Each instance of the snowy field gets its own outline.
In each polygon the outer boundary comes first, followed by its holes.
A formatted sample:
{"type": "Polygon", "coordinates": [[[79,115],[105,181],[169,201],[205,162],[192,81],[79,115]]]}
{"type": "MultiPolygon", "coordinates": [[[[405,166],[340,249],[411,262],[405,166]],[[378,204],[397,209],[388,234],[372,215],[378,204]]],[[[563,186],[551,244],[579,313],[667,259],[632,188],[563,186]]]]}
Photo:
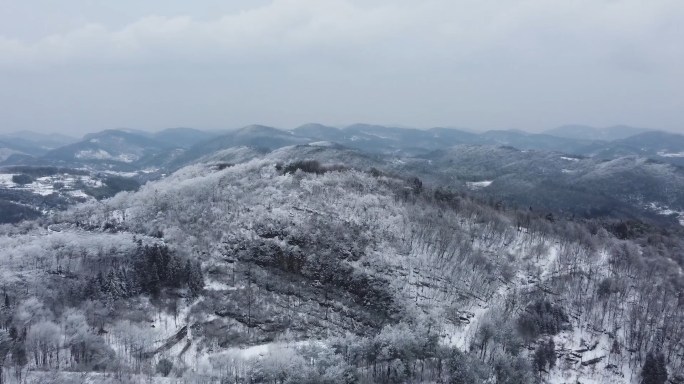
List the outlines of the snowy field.
{"type": "Polygon", "coordinates": [[[11,179],[18,174],[4,173],[0,175],[0,188],[24,191],[43,196],[47,196],[56,193],[79,198],[90,198],[81,188],[85,187],[94,188],[103,187],[103,182],[89,175],[74,175],[65,173],[35,178],[32,183],[24,184],[17,184],[11,179]]]}

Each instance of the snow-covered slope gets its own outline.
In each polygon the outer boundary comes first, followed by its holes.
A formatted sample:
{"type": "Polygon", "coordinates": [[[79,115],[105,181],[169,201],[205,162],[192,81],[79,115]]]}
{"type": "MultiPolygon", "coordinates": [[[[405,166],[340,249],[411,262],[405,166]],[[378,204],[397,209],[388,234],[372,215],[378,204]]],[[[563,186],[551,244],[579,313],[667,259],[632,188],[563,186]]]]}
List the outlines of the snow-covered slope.
{"type": "Polygon", "coordinates": [[[29,225],[3,229],[1,269],[8,288],[8,319],[28,329],[26,348],[38,355],[30,354],[23,372],[35,381],[47,370],[120,372],[137,380],[144,374],[164,383],[163,372],[186,382],[330,382],[434,383],[442,381],[484,383],[570,382],[637,383],[647,353],[663,352],[671,378],[682,374],[684,314],[678,297],[683,271],[671,258],[678,246],[677,236],[654,238],[650,243],[616,239],[599,224],[547,219],[546,215],[483,204],[463,194],[425,186],[417,179],[403,180],[370,168],[378,162],[349,150],[314,146],[285,147],[261,158],[235,165],[195,164],[133,192],[120,194],[104,202],[90,202],[55,216],[45,229],[29,225]],[[197,276],[193,262],[201,262],[203,287],[192,287],[197,276]],[[81,340],[90,360],[81,359],[81,340]]]}

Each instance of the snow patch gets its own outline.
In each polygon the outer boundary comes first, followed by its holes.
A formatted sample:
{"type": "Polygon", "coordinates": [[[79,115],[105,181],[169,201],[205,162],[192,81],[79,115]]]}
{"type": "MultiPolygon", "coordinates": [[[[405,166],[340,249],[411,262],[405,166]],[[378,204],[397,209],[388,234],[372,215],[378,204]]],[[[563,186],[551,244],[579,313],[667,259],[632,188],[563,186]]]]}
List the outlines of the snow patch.
{"type": "Polygon", "coordinates": [[[81,159],[96,160],[113,160],[122,162],[129,163],[133,162],[139,159],[139,156],[134,154],[128,153],[122,153],[117,155],[113,155],[105,150],[103,149],[98,149],[96,150],[81,150],[75,154],[75,158],[81,159]]]}
{"type": "Polygon", "coordinates": [[[92,188],[103,187],[103,182],[88,175],[57,174],[36,178],[32,183],[21,185],[14,183],[12,178],[17,173],[5,173],[0,175],[0,188],[3,188],[29,192],[41,196],[47,196],[55,193],[67,197],[72,197],[80,199],[91,199],[91,196],[87,195],[83,190],[83,186],[92,188]]]}
{"type": "Polygon", "coordinates": [[[676,158],[680,158],[684,157],[684,152],[670,153],[664,150],[662,151],[657,152],[658,155],[662,157],[676,158]]]}
{"type": "Polygon", "coordinates": [[[207,280],[205,283],[205,289],[215,291],[232,291],[244,288],[244,286],[240,287],[234,286],[215,280],[207,280]]]}
{"type": "Polygon", "coordinates": [[[112,158],[111,154],[106,151],[102,149],[97,150],[83,150],[76,153],[75,157],[79,159],[95,159],[99,160],[110,159],[112,158]]]}
{"type": "Polygon", "coordinates": [[[124,177],[134,177],[138,175],[138,172],[131,172],[113,171],[108,170],[103,172],[110,175],[112,175],[124,177]]]}
{"type": "Polygon", "coordinates": [[[493,181],[485,180],[486,181],[470,182],[466,182],[466,185],[469,189],[474,190],[478,190],[487,187],[491,185],[493,181]]]}
{"type": "Polygon", "coordinates": [[[81,190],[72,190],[67,193],[72,196],[78,198],[82,198],[89,199],[92,197],[81,190]]]}
{"type": "Polygon", "coordinates": [[[309,146],[322,147],[334,147],[335,145],[335,143],[328,141],[316,141],[318,142],[313,142],[308,144],[309,146]]]}
{"type": "Polygon", "coordinates": [[[678,220],[680,225],[684,226],[684,211],[677,211],[670,208],[666,206],[662,206],[655,202],[652,202],[648,204],[647,203],[646,208],[651,210],[656,213],[660,215],[670,216],[673,215],[677,215],[678,220]]]}
{"type": "Polygon", "coordinates": [[[575,162],[579,162],[581,160],[577,158],[561,156],[560,158],[563,160],[575,162]]]}
{"type": "Polygon", "coordinates": [[[13,187],[17,184],[13,182],[12,177],[17,174],[0,174],[0,187],[9,188],[13,187]]]}
{"type": "Polygon", "coordinates": [[[123,153],[113,158],[115,159],[115,160],[127,163],[131,163],[139,159],[139,156],[138,156],[134,154],[127,153],[123,153]]]}

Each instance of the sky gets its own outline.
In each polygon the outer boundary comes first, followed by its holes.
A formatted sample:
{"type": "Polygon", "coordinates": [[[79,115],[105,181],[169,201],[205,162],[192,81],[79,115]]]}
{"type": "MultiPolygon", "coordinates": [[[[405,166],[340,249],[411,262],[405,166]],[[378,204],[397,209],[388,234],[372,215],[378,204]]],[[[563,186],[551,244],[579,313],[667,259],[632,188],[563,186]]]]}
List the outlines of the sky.
{"type": "Polygon", "coordinates": [[[570,123],[603,126],[622,124],[684,132],[684,0],[657,0],[257,0],[116,0],[0,0],[0,133],[22,130],[76,134],[114,128],[153,130],[182,126],[203,129],[229,129],[255,123],[290,128],[310,121],[339,126],[358,122],[427,128],[433,126],[539,131],[570,123]]]}

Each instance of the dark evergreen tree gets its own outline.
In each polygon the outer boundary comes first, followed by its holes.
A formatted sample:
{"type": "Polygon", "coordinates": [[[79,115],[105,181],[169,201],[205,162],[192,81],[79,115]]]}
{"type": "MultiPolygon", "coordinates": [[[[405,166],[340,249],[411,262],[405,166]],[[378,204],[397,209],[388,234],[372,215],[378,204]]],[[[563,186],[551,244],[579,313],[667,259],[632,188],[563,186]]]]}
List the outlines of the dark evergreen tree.
{"type": "Polygon", "coordinates": [[[12,340],[18,340],[16,339],[20,336],[19,335],[18,331],[15,325],[12,325],[9,330],[9,335],[12,340]]]}
{"type": "Polygon", "coordinates": [[[28,363],[28,358],[23,339],[14,343],[12,350],[12,363],[15,367],[15,375],[19,382],[21,382],[21,374],[22,370],[28,363]]]}
{"type": "Polygon", "coordinates": [[[533,356],[533,365],[536,371],[540,374],[554,367],[556,363],[555,344],[552,338],[545,342],[541,341],[537,347],[533,356]]]}
{"type": "Polygon", "coordinates": [[[663,384],[667,382],[668,376],[665,360],[663,354],[659,352],[655,353],[653,352],[649,352],[646,357],[641,375],[643,384],[663,384]]]}
{"type": "Polygon", "coordinates": [[[186,266],[187,280],[187,284],[193,297],[197,296],[201,293],[204,286],[204,280],[200,264],[196,262],[194,263],[188,260],[186,266]]]}
{"type": "Polygon", "coordinates": [[[528,306],[518,319],[517,323],[518,329],[523,337],[530,341],[535,339],[541,335],[557,335],[561,330],[570,329],[569,318],[562,307],[553,304],[546,300],[539,300],[528,306]]]}
{"type": "Polygon", "coordinates": [[[551,369],[556,366],[555,365],[557,360],[557,357],[555,351],[555,344],[553,340],[554,339],[549,339],[547,343],[546,344],[547,362],[548,362],[549,369],[551,369]]]}

